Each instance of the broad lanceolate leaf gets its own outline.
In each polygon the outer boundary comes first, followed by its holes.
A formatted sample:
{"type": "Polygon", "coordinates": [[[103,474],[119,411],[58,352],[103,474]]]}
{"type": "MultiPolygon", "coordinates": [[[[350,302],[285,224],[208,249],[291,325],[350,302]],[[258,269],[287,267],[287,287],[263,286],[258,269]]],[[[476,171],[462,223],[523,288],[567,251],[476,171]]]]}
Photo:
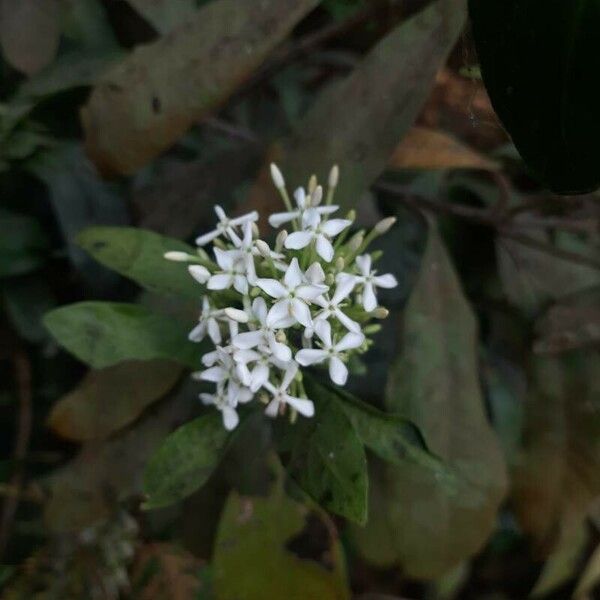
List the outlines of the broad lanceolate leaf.
{"type": "Polygon", "coordinates": [[[319,0],[266,0],[256,3],[239,0],[217,0],[201,8],[187,22],[156,42],[139,48],[119,65],[107,73],[96,87],[82,113],[88,152],[102,171],[132,173],[174,143],[193,123],[220,105],[262,63],[273,47],[280,43],[300,19],[317,4],[319,0]]]}
{"type": "Polygon", "coordinates": [[[414,422],[423,433],[430,449],[456,473],[456,485],[450,486],[436,474],[416,463],[407,461],[401,465],[377,465],[372,474],[369,521],[366,530],[355,529],[355,536],[367,558],[379,564],[399,563],[407,575],[422,578],[438,577],[476,552],[484,543],[492,530],[498,508],[506,488],[506,473],[499,445],[486,419],[477,371],[477,329],[474,315],[462,292],[459,281],[436,229],[432,226],[418,279],[407,306],[405,317],[404,352],[391,372],[387,393],[388,408],[414,422]]]}
{"type": "Polygon", "coordinates": [[[164,253],[171,250],[193,253],[194,251],[190,246],[180,241],[162,236],[153,232],[134,228],[104,227],[92,227],[86,229],[77,236],[77,243],[102,264],[133,280],[150,291],[187,297],[192,299],[199,300],[202,288],[189,274],[185,264],[164,260],[164,253]]]}
{"type": "Polygon", "coordinates": [[[290,475],[310,497],[327,510],[359,523],[364,523],[367,515],[367,502],[368,482],[366,458],[363,445],[350,421],[338,403],[331,399],[325,388],[314,384],[307,390],[315,403],[316,415],[311,419],[303,419],[292,425],[293,446],[290,460],[287,466],[290,475]]]}
{"type": "Polygon", "coordinates": [[[345,583],[345,572],[341,548],[333,525],[325,514],[310,513],[306,507],[287,497],[280,479],[267,497],[241,497],[234,491],[228,499],[219,526],[214,553],[214,587],[217,600],[263,600],[267,598],[293,600],[347,600],[350,595],[345,583]],[[309,536],[318,526],[319,538],[327,541],[322,555],[304,559],[294,553],[294,540],[301,548],[303,528],[310,525],[309,536]]]}
{"type": "Polygon", "coordinates": [[[45,325],[60,344],[82,361],[95,368],[103,368],[127,360],[149,360],[159,358],[174,360],[187,366],[196,367],[199,359],[198,346],[188,341],[185,327],[170,318],[152,312],[141,306],[123,303],[99,302],[90,301],[73,304],[50,311],[44,318],[45,325]]]}
{"type": "Polygon", "coordinates": [[[9,64],[26,74],[32,74],[38,71],[52,61],[58,48],[60,33],[59,25],[60,7],[58,0],[46,0],[42,2],[35,0],[0,0],[0,44],[4,57],[9,64]]]}
{"type": "Polygon", "coordinates": [[[194,17],[200,3],[205,0],[139,0],[127,0],[160,34],[165,34],[186,21],[194,17]]]}
{"type": "MultiPolygon", "coordinates": [[[[441,67],[463,28],[466,16],[466,0],[436,0],[417,15],[393,29],[366,57],[349,77],[324,92],[300,123],[291,139],[284,141],[279,160],[293,185],[304,185],[307,173],[315,173],[324,181],[332,164],[339,164],[342,174],[337,199],[346,209],[354,208],[356,200],[384,170],[399,141],[413,123],[432,86],[437,71],[441,67]]],[[[252,191],[256,196],[253,200],[272,190],[261,187],[252,191]]]]}
{"type": "Polygon", "coordinates": [[[481,64],[483,78],[495,109],[526,162],[541,181],[557,192],[582,192],[600,186],[600,159],[596,150],[600,132],[600,120],[596,117],[600,103],[600,86],[589,86],[589,76],[600,71],[600,55],[597,51],[597,33],[600,28],[600,4],[595,0],[574,0],[550,3],[540,0],[469,0],[469,7],[477,50],[481,64]]]}
{"type": "Polygon", "coordinates": [[[527,422],[524,439],[527,441],[514,474],[513,493],[513,504],[522,528],[544,550],[552,549],[559,537],[564,539],[570,530],[578,528],[600,493],[600,411],[597,401],[600,396],[598,373],[599,357],[596,352],[572,352],[560,358],[538,357],[534,362],[526,405],[527,422]]]}
{"type": "Polygon", "coordinates": [[[168,392],[179,378],[182,370],[181,365],[167,360],[159,359],[147,361],[129,361],[103,369],[90,371],[77,388],[62,398],[53,406],[48,422],[51,429],[61,436],[72,440],[83,441],[106,437],[135,420],[148,406],[168,392]]]}
{"type": "Polygon", "coordinates": [[[161,446],[151,459],[144,474],[144,491],[148,498],[144,506],[147,510],[170,505],[188,496],[204,484],[220,461],[223,456],[230,434],[223,426],[220,414],[214,410],[207,414],[197,418],[181,427],[167,437],[161,446]]]}

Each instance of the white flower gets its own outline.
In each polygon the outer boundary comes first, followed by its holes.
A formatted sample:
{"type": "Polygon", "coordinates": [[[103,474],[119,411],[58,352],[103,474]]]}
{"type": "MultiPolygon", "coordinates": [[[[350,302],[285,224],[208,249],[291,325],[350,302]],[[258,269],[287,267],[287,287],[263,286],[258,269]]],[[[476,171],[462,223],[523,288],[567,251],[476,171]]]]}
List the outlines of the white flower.
{"type": "Polygon", "coordinates": [[[202,306],[202,311],[200,316],[198,325],[189,333],[188,337],[190,341],[199,342],[203,340],[207,333],[211,339],[215,344],[220,344],[222,339],[219,325],[217,319],[223,312],[219,309],[215,309],[211,308],[208,298],[204,296],[202,306]]]}
{"type": "Polygon", "coordinates": [[[218,265],[223,270],[212,275],[208,281],[207,286],[209,290],[221,290],[230,288],[233,285],[236,290],[241,294],[246,295],[248,291],[248,282],[243,258],[238,250],[223,250],[219,248],[214,248],[215,257],[218,265]]]}
{"type": "Polygon", "coordinates": [[[372,259],[370,255],[366,254],[356,257],[356,263],[360,271],[360,275],[356,277],[356,282],[363,284],[363,289],[362,298],[364,309],[368,312],[373,311],[377,306],[377,300],[375,292],[375,287],[389,288],[397,287],[397,280],[392,274],[388,274],[377,276],[375,270],[371,270],[372,259]]]}
{"type": "Polygon", "coordinates": [[[283,224],[297,219],[301,222],[307,209],[315,210],[319,214],[331,214],[340,208],[334,205],[320,206],[311,209],[311,196],[306,194],[304,188],[300,187],[294,193],[294,198],[299,209],[292,211],[272,214],[269,218],[269,224],[273,227],[278,228],[283,224]]]}
{"type": "Polygon", "coordinates": [[[355,286],[355,280],[347,278],[341,278],[337,283],[336,289],[331,299],[324,295],[315,300],[315,303],[323,308],[315,317],[315,322],[319,320],[326,320],[333,316],[350,331],[356,333],[360,333],[360,325],[345,314],[339,305],[350,295],[355,286]]]}
{"type": "Polygon", "coordinates": [[[231,405],[228,400],[228,394],[225,390],[224,385],[217,386],[215,394],[200,393],[199,396],[203,404],[208,405],[214,405],[222,413],[223,425],[229,431],[235,429],[239,422],[239,417],[234,406],[231,405]]]}
{"type": "Polygon", "coordinates": [[[197,238],[195,243],[199,246],[203,246],[212,241],[221,235],[225,234],[229,236],[234,233],[234,227],[241,225],[247,222],[252,222],[257,221],[259,217],[258,212],[254,211],[252,212],[233,219],[228,218],[224,211],[219,205],[215,205],[214,209],[219,221],[215,229],[197,238]]]}
{"type": "Polygon", "coordinates": [[[311,314],[308,302],[313,301],[328,290],[328,286],[317,284],[309,284],[305,283],[303,274],[299,266],[297,258],[294,257],[285,273],[283,283],[273,279],[258,279],[256,283],[268,295],[278,300],[268,312],[266,322],[269,327],[279,328],[288,326],[290,316],[305,327],[312,327],[312,321],[311,314]]]}
{"type": "Polygon", "coordinates": [[[300,398],[289,395],[287,391],[298,370],[297,364],[292,364],[284,373],[281,382],[277,387],[268,381],[264,383],[264,387],[271,393],[272,399],[269,403],[265,411],[268,416],[273,417],[277,416],[281,406],[286,404],[291,406],[299,413],[307,417],[312,417],[314,414],[314,405],[312,401],[305,398],[300,398]]]}
{"type": "Polygon", "coordinates": [[[239,254],[239,258],[243,263],[247,280],[250,285],[254,285],[256,280],[256,271],[253,257],[260,254],[255,245],[252,235],[252,222],[245,222],[243,230],[243,237],[241,240],[234,232],[231,236],[231,238],[238,250],[239,254]]]}
{"type": "Polygon", "coordinates": [[[345,385],[348,375],[348,371],[346,366],[340,356],[342,352],[360,347],[365,339],[363,333],[348,332],[340,341],[335,344],[332,343],[331,328],[329,322],[320,319],[315,326],[315,330],[322,343],[322,349],[302,349],[296,355],[295,359],[301,366],[307,366],[323,362],[329,360],[329,373],[332,381],[338,385],[345,385]]]}
{"type": "MultiPolygon", "coordinates": [[[[252,313],[253,319],[257,321],[259,325],[258,329],[253,330],[237,334],[232,340],[232,344],[239,349],[249,349],[257,347],[263,352],[267,352],[274,355],[277,359],[288,363],[292,357],[290,348],[285,344],[281,343],[276,340],[276,333],[275,329],[267,324],[267,317],[268,311],[266,303],[264,299],[259,297],[254,300],[252,306],[252,313]]],[[[294,317],[290,317],[281,321],[286,326],[292,326],[296,321],[294,317]]]]}
{"type": "Polygon", "coordinates": [[[311,208],[305,212],[302,223],[304,230],[294,232],[287,236],[283,246],[289,249],[298,250],[307,247],[314,239],[317,254],[327,262],[331,262],[334,255],[334,249],[330,240],[350,225],[352,221],[345,219],[332,219],[321,223],[321,216],[318,211],[318,208],[311,208]]]}

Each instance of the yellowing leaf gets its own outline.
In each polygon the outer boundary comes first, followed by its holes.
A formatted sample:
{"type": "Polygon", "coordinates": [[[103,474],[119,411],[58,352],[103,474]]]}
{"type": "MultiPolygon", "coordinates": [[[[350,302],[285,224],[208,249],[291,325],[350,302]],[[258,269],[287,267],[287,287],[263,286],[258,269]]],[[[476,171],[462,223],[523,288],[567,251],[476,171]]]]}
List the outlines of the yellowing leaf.
{"type": "Polygon", "coordinates": [[[600,493],[600,409],[597,402],[600,397],[598,373],[599,357],[597,353],[570,353],[563,358],[537,358],[534,363],[526,405],[527,425],[524,434],[525,444],[514,474],[513,491],[513,505],[522,528],[544,550],[552,549],[559,538],[567,535],[568,531],[578,528],[600,493]]]}
{"type": "Polygon", "coordinates": [[[105,437],[135,420],[148,406],[168,392],[178,379],[182,371],[182,367],[174,362],[159,359],[147,361],[128,361],[103,369],[90,371],[77,388],[59,400],[54,406],[47,421],[51,429],[61,436],[72,440],[83,441],[105,437]]]}
{"type": "Polygon", "coordinates": [[[227,501],[219,527],[214,554],[214,587],[217,600],[264,600],[268,598],[291,600],[346,600],[350,595],[345,583],[345,574],[341,549],[333,524],[326,515],[313,513],[304,506],[286,496],[282,483],[279,479],[267,497],[242,497],[233,491],[227,501]],[[306,558],[301,558],[293,552],[293,542],[306,526],[319,532],[318,540],[323,543],[321,556],[315,557],[325,564],[306,558]]]}
{"type": "Polygon", "coordinates": [[[88,153],[102,171],[130,174],[172,145],[191,125],[216,108],[234,92],[264,60],[272,49],[285,38],[298,21],[317,4],[318,0],[264,0],[257,2],[242,0],[220,0],[211,2],[197,11],[187,22],[154,43],[136,48],[132,54],[106,74],[95,88],[81,114],[84,128],[88,153]]]}
{"type": "Polygon", "coordinates": [[[372,473],[369,522],[365,529],[354,528],[354,536],[367,560],[383,566],[398,563],[408,576],[427,579],[439,577],[478,551],[487,540],[495,524],[497,510],[504,496],[506,485],[505,467],[498,441],[486,418],[477,367],[477,324],[436,228],[432,226],[418,279],[405,310],[404,352],[391,371],[386,397],[389,409],[411,420],[422,432],[432,452],[457,474],[456,486],[451,486],[430,470],[412,462],[396,465],[375,463],[372,473]]]}
{"type": "Polygon", "coordinates": [[[472,169],[495,170],[499,168],[497,164],[481,155],[447,133],[426,127],[414,126],[404,136],[394,152],[388,164],[389,169],[459,169],[463,168],[472,169]]]}

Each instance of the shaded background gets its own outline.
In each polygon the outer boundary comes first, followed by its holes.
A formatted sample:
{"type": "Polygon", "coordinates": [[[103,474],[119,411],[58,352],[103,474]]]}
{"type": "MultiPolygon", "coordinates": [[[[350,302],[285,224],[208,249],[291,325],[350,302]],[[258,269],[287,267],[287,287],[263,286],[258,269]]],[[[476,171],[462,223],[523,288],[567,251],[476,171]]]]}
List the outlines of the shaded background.
{"type": "Polygon", "coordinates": [[[5,598],[99,598],[250,599],[283,597],[277,590],[292,588],[302,598],[524,599],[532,591],[552,598],[589,597],[600,576],[597,499],[600,493],[600,422],[598,366],[600,260],[598,195],[553,196],[536,176],[536,154],[526,168],[496,115],[481,80],[465,3],[459,0],[258,0],[46,0],[0,1],[0,429],[0,580],[5,598]],[[366,371],[355,373],[350,391],[377,406],[404,412],[421,428],[436,455],[470,473],[472,488],[450,497],[412,468],[371,463],[371,515],[365,529],[299,508],[289,498],[267,490],[275,468],[268,459],[269,438],[260,426],[240,437],[210,482],[182,504],[147,513],[139,510],[142,466],[167,433],[198,411],[194,388],[178,365],[165,360],[131,361],[93,372],[57,346],[40,321],[45,311],[70,302],[97,299],[138,302],[193,324],[198,306],[149,293],[102,267],[75,240],[90,225],[129,225],[189,241],[212,225],[215,202],[232,212],[257,209],[266,214],[279,206],[266,167],[276,159],[293,185],[304,184],[313,172],[323,179],[334,162],[342,167],[338,199],[344,210],[357,209],[359,226],[371,226],[384,216],[398,216],[398,224],[377,244],[385,251],[380,270],[394,273],[401,284],[381,297],[392,313],[368,358],[366,371]],[[281,581],[261,578],[265,562],[279,564],[281,581]],[[238,554],[226,552],[231,536],[239,540],[238,554]]]}

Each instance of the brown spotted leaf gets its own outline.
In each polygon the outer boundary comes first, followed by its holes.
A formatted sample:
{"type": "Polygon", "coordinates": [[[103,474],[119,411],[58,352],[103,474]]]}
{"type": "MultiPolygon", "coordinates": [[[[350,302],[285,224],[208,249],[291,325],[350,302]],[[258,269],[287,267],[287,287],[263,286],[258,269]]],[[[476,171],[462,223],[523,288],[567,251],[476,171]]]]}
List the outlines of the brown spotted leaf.
{"type": "Polygon", "coordinates": [[[477,349],[477,323],[472,310],[464,295],[457,275],[436,229],[432,225],[418,278],[407,305],[404,324],[404,351],[391,370],[386,397],[389,409],[411,420],[421,430],[430,448],[457,476],[456,485],[450,486],[430,471],[409,460],[403,465],[375,464],[372,472],[369,523],[365,529],[354,528],[354,535],[367,559],[379,565],[399,564],[408,576],[427,579],[439,577],[478,551],[486,541],[494,528],[497,510],[504,496],[506,485],[505,466],[498,441],[487,420],[479,379],[477,349]]]}
{"type": "Polygon", "coordinates": [[[272,49],[285,38],[298,21],[317,4],[319,0],[263,0],[256,2],[241,0],[216,0],[199,9],[188,21],[154,43],[138,47],[121,63],[109,71],[96,86],[82,112],[87,151],[99,168],[106,173],[133,173],[178,140],[192,124],[220,106],[251,74],[264,60],[272,49]]]}
{"type": "Polygon", "coordinates": [[[47,421],[51,429],[62,437],[77,441],[83,441],[104,438],[134,421],[148,406],[168,392],[178,379],[183,368],[175,362],[157,359],[146,361],[128,361],[103,369],[90,371],[77,388],[59,400],[54,406],[47,421]]]}

